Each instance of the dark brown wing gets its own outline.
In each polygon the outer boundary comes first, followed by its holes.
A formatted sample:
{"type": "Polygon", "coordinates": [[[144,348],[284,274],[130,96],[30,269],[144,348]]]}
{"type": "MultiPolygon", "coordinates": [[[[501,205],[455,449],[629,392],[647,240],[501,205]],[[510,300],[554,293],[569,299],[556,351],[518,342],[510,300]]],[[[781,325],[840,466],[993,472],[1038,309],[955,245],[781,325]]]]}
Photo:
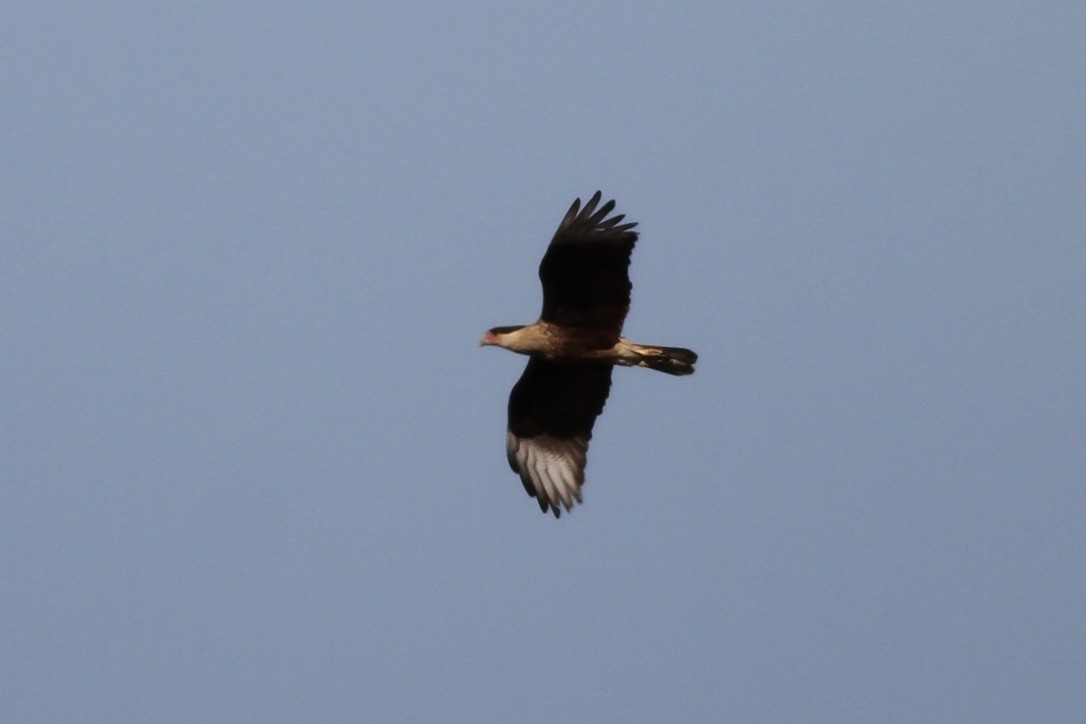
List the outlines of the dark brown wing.
{"type": "Polygon", "coordinates": [[[596,418],[601,413],[609,393],[612,367],[608,365],[558,364],[534,357],[529,360],[524,372],[511,392],[508,413],[507,453],[510,466],[519,475],[527,493],[536,498],[543,512],[551,510],[557,518],[563,506],[570,511],[575,501],[580,503],[588,445],[596,418]]]}
{"type": "Polygon", "coordinates": [[[638,235],[633,229],[637,223],[621,224],[623,214],[606,218],[616,205],[612,199],[597,209],[602,193],[598,190],[582,209],[577,198],[560,224],[539,267],[539,274],[543,289],[542,320],[566,327],[588,327],[604,333],[614,343],[620,334],[629,307],[631,286],[628,274],[630,257],[638,235]]]}

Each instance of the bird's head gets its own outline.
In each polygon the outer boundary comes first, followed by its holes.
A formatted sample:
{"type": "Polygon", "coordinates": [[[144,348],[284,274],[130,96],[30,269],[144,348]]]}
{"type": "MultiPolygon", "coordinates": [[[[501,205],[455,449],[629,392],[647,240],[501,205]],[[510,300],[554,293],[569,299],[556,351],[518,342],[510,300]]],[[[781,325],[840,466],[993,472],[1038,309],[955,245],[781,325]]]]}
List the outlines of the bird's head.
{"type": "Polygon", "coordinates": [[[510,333],[523,328],[523,324],[518,326],[512,326],[496,327],[489,330],[485,333],[480,341],[480,346],[487,346],[489,345],[502,346],[502,335],[510,333]]]}

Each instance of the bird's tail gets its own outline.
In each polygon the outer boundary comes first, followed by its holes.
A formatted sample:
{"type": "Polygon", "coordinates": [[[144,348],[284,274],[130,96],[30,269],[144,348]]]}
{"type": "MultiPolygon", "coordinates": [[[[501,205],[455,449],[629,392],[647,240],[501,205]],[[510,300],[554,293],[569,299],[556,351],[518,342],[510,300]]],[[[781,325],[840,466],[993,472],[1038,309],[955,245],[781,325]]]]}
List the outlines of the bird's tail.
{"type": "Polygon", "coordinates": [[[694,372],[694,363],[698,360],[698,355],[689,349],[674,347],[651,346],[631,344],[630,347],[636,358],[635,365],[649,368],[674,375],[688,375],[694,372]]]}

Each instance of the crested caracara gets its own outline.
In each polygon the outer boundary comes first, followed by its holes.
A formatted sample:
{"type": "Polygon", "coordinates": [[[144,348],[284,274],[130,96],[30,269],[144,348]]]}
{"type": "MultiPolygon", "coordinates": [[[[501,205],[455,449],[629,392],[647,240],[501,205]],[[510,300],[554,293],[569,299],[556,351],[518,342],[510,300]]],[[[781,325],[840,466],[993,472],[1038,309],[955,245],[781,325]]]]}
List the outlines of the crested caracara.
{"type": "Polygon", "coordinates": [[[612,200],[598,207],[602,195],[598,190],[583,207],[577,198],[561,222],[541,262],[538,273],[544,290],[541,317],[531,325],[496,327],[485,333],[480,344],[498,346],[530,356],[525,370],[511,392],[508,407],[507,458],[529,495],[535,498],[543,512],[551,511],[556,517],[581,501],[587,450],[595,420],[602,411],[609,392],[613,365],[641,366],[679,376],[691,374],[698,355],[688,349],[634,344],[620,335],[629,306],[631,286],[628,269],[631,253],[638,236],[634,223],[622,223],[623,215],[608,217],[616,203],[612,200]]]}

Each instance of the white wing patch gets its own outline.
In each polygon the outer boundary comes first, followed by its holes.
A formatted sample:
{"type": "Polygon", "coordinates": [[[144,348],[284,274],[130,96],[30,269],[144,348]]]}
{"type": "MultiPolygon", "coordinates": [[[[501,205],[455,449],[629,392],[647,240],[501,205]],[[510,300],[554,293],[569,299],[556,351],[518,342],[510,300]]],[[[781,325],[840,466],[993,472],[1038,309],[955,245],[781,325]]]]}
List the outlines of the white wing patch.
{"type": "Polygon", "coordinates": [[[510,431],[507,435],[507,453],[510,465],[518,472],[527,491],[539,501],[540,507],[546,512],[549,508],[557,518],[561,511],[560,505],[569,511],[575,503],[582,503],[581,488],[583,484],[588,441],[578,438],[560,439],[545,434],[520,439],[510,431]]]}

